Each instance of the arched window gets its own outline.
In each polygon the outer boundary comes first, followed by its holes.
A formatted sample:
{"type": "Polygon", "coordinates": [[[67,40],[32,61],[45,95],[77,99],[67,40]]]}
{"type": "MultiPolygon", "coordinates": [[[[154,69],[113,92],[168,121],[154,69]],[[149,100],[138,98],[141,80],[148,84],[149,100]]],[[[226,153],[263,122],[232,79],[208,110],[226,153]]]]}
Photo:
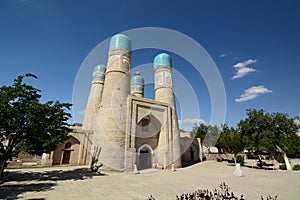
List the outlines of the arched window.
{"type": "Polygon", "coordinates": [[[141,120],[142,130],[144,132],[148,132],[149,130],[150,118],[148,117],[146,117],[141,120]]]}
{"type": "Polygon", "coordinates": [[[68,141],[65,145],[65,149],[71,148],[72,144],[69,142],[68,141]]]}

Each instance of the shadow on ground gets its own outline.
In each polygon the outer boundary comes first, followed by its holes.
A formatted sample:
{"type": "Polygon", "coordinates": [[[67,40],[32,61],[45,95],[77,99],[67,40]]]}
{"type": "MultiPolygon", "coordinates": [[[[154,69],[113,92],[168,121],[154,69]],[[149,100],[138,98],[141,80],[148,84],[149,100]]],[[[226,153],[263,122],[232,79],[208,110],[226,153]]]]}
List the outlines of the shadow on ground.
{"type": "MultiPolygon", "coordinates": [[[[15,184],[5,185],[0,187],[0,199],[8,199],[6,200],[18,199],[18,195],[19,195],[26,192],[37,192],[41,191],[52,190],[53,188],[56,184],[52,183],[36,183],[34,184],[15,184]]],[[[37,198],[40,199],[40,200],[45,198],[37,198]]]]}
{"type": "MultiPolygon", "coordinates": [[[[52,190],[55,185],[56,187],[56,181],[71,180],[75,181],[79,180],[90,179],[96,176],[103,176],[106,174],[96,173],[92,173],[88,168],[81,168],[83,169],[65,170],[56,170],[40,172],[30,172],[14,171],[6,172],[3,177],[0,177],[0,199],[17,199],[20,194],[27,192],[37,192],[49,190],[52,190]],[[21,182],[24,181],[31,181],[35,183],[15,183],[17,182],[21,182]]],[[[39,198],[42,199],[44,198],[39,198]]]]}
{"type": "Polygon", "coordinates": [[[245,167],[254,169],[263,170],[277,170],[272,167],[259,167],[255,166],[243,165],[245,167]]]}
{"type": "Polygon", "coordinates": [[[13,181],[52,181],[73,180],[82,180],[94,177],[95,176],[102,176],[106,174],[96,173],[92,173],[89,169],[85,168],[81,168],[83,169],[65,170],[57,170],[41,172],[23,172],[19,171],[9,172],[5,173],[4,177],[1,177],[0,185],[4,182],[13,181]]]}

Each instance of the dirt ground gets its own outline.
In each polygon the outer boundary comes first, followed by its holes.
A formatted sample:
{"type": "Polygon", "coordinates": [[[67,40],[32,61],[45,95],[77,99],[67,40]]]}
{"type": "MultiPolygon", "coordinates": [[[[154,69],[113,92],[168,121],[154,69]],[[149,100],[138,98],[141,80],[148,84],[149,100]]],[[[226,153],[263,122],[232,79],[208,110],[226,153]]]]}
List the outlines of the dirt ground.
{"type": "Polygon", "coordinates": [[[6,176],[0,180],[0,199],[100,199],[147,199],[151,194],[157,200],[176,199],[176,194],[192,192],[198,189],[212,189],[218,187],[221,182],[225,182],[236,195],[244,194],[244,198],[252,200],[259,199],[262,195],[265,197],[270,194],[272,196],[278,195],[278,199],[291,200],[299,199],[300,193],[300,171],[294,171],[266,170],[242,167],[242,177],[233,176],[234,166],[229,166],[224,162],[206,161],[208,162],[199,163],[189,167],[179,169],[174,172],[170,170],[154,170],[152,169],[143,171],[139,174],[125,173],[105,174],[91,174],[88,168],[83,166],[24,169],[14,169],[6,170],[6,176]]]}

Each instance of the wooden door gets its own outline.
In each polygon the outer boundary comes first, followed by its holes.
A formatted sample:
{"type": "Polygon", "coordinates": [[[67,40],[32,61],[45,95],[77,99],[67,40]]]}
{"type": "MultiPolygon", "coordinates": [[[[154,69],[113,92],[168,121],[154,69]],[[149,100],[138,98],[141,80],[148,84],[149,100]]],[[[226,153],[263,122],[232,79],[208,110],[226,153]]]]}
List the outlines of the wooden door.
{"type": "Polygon", "coordinates": [[[69,150],[64,150],[62,162],[62,164],[69,164],[71,151],[69,150]]]}

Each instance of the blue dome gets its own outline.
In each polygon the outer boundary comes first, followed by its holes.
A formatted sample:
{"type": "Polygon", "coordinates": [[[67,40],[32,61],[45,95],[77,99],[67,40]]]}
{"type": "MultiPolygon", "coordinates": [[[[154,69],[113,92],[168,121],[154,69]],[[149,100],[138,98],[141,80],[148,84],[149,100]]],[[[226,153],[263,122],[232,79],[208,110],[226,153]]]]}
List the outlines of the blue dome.
{"type": "Polygon", "coordinates": [[[141,73],[137,72],[135,74],[131,79],[131,84],[135,84],[144,85],[144,78],[139,74],[141,73]]]}
{"type": "Polygon", "coordinates": [[[172,67],[172,61],[170,55],[169,55],[165,53],[160,53],[162,54],[158,54],[154,59],[154,68],[162,66],[172,67]]]}
{"type": "Polygon", "coordinates": [[[114,35],[111,39],[110,42],[110,46],[109,48],[110,50],[116,48],[120,48],[125,49],[130,52],[132,50],[131,45],[131,41],[128,36],[127,36],[123,34],[116,34],[118,35],[114,35]]]}
{"type": "Polygon", "coordinates": [[[96,65],[94,68],[94,71],[92,72],[105,72],[106,70],[106,66],[101,64],[98,64],[100,65],[96,65]]]}
{"type": "Polygon", "coordinates": [[[96,65],[94,68],[93,75],[93,81],[104,81],[106,69],[106,66],[101,64],[98,64],[100,65],[96,65]]]}

